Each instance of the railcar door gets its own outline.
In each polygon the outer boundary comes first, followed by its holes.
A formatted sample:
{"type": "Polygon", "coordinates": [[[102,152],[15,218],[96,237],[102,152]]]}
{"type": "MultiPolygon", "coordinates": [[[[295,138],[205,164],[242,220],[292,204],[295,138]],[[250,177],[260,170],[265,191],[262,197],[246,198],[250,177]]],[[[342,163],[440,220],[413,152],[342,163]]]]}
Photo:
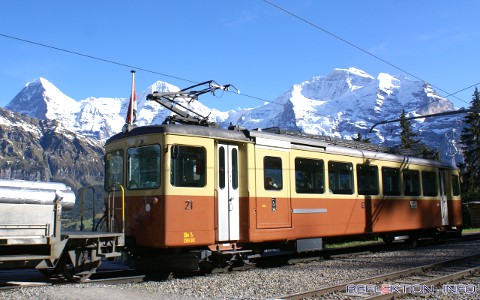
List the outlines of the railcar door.
{"type": "Polygon", "coordinates": [[[446,191],[446,186],[447,174],[445,170],[439,170],[440,188],[440,205],[442,221],[442,225],[449,225],[448,216],[448,209],[446,191]]]}
{"type": "Polygon", "coordinates": [[[291,227],[291,211],[289,173],[289,154],[286,150],[262,148],[257,146],[256,151],[256,156],[257,172],[256,176],[257,196],[256,202],[257,222],[257,228],[262,229],[283,228],[287,228],[291,227]]]}
{"type": "Polygon", "coordinates": [[[217,192],[218,198],[217,202],[218,214],[218,241],[224,241],[239,240],[239,195],[238,186],[239,182],[238,165],[238,146],[230,144],[218,144],[217,149],[217,192]]]}

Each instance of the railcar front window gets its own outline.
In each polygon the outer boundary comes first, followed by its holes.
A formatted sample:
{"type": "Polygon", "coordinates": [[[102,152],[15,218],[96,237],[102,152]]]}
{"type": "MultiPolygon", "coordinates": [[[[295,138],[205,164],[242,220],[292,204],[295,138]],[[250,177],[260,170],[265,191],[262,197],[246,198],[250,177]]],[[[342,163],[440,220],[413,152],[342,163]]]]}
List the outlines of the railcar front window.
{"type": "Polygon", "coordinates": [[[426,196],[438,196],[437,179],[436,172],[430,171],[422,171],[422,181],[423,195],[426,196]]]}
{"type": "Polygon", "coordinates": [[[415,170],[405,170],[403,171],[403,175],[404,195],[407,196],[420,196],[420,178],[419,171],[415,170]]]}
{"type": "Polygon", "coordinates": [[[324,194],[324,164],[323,160],[319,160],[300,158],[295,158],[295,171],[296,191],[297,193],[316,194],[324,194]]]}
{"type": "Polygon", "coordinates": [[[382,167],[383,192],[384,195],[391,196],[399,196],[401,195],[400,184],[400,169],[396,168],[382,167]]]}
{"type": "Polygon", "coordinates": [[[280,190],[284,187],[282,185],[283,181],[282,166],[282,162],[281,158],[277,157],[266,156],[264,159],[264,188],[267,190],[280,190]]]}
{"type": "Polygon", "coordinates": [[[452,181],[452,188],[453,196],[458,196],[460,195],[460,191],[459,176],[457,175],[452,175],[451,179],[452,181]]]}
{"type": "Polygon", "coordinates": [[[110,189],[114,188],[115,184],[119,184],[124,185],[124,178],[123,174],[124,166],[124,155],[122,150],[118,150],[106,154],[105,159],[105,182],[104,187],[106,191],[110,190],[110,189]]]}
{"type": "Polygon", "coordinates": [[[170,182],[172,186],[179,187],[204,187],[206,182],[206,151],[204,147],[182,146],[174,145],[171,147],[170,174],[170,182]]]}
{"type": "Polygon", "coordinates": [[[151,145],[139,147],[131,148],[128,149],[128,173],[127,189],[147,189],[158,188],[160,185],[160,161],[161,147],[157,143],[156,145],[151,145]]]}
{"type": "Polygon", "coordinates": [[[379,195],[378,172],[378,167],[370,165],[357,165],[357,175],[358,195],[379,195]]]}
{"type": "Polygon", "coordinates": [[[329,181],[329,187],[330,191],[334,194],[353,194],[353,167],[352,163],[348,163],[329,161],[328,167],[329,181]]]}

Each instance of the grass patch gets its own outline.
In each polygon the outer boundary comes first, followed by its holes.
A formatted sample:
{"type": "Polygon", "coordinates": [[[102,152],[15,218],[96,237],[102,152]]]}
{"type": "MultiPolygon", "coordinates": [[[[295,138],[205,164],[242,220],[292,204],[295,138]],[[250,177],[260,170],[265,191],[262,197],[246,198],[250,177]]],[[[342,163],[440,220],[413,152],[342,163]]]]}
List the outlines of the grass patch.
{"type": "Polygon", "coordinates": [[[480,233],[480,228],[466,228],[462,230],[462,233],[480,233]]]}
{"type": "MultiPolygon", "coordinates": [[[[80,230],[81,224],[80,220],[78,219],[70,220],[72,219],[62,219],[62,230],[66,230],[68,231],[72,230],[75,231],[80,230]]],[[[92,225],[93,221],[91,217],[90,218],[86,218],[83,220],[84,230],[85,231],[92,231],[92,225]]],[[[103,214],[103,213],[98,213],[95,220],[97,225],[103,214]]]]}
{"type": "Polygon", "coordinates": [[[373,240],[363,241],[349,241],[336,243],[332,243],[330,244],[328,243],[324,246],[329,249],[343,248],[350,247],[354,247],[358,246],[374,244],[379,242],[378,239],[371,239],[373,240]]]}

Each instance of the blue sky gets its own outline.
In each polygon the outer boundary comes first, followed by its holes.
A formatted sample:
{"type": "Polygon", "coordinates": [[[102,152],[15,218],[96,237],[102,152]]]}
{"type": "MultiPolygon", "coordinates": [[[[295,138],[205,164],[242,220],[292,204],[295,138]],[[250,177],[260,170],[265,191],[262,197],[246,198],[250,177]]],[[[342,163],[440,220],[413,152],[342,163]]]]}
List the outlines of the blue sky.
{"type": "MultiPolygon", "coordinates": [[[[7,35],[72,51],[164,74],[168,76],[137,70],[136,77],[137,91],[141,91],[159,79],[183,88],[193,83],[178,78],[199,82],[212,79],[222,84],[232,83],[244,94],[272,101],[293,85],[320,75],[326,75],[336,68],[356,67],[376,77],[381,72],[397,75],[403,72],[297,19],[261,0],[231,1],[195,1],[191,0],[161,1],[146,0],[132,1],[118,0],[50,1],[0,1],[0,35],[7,35]]],[[[478,57],[480,41],[480,1],[472,0],[457,1],[437,0],[367,0],[363,1],[331,0],[270,0],[274,3],[330,32],[449,93],[454,93],[480,81],[480,61],[478,57]]],[[[4,106],[31,80],[44,77],[66,94],[77,100],[93,97],[128,97],[130,93],[130,68],[63,52],[0,36],[0,106],[4,106]]],[[[223,110],[262,105],[262,100],[227,93],[221,98],[200,98],[204,104],[223,110]]],[[[458,107],[467,106],[473,93],[472,87],[450,99],[458,107]]],[[[443,97],[448,93],[438,91],[443,97]]]]}

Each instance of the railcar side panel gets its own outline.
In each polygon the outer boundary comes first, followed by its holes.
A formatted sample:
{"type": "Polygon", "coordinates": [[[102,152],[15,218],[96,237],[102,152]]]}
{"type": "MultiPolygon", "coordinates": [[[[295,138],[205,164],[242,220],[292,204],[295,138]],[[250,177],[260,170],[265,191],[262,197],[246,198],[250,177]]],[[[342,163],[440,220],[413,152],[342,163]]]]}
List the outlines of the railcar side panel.
{"type": "Polygon", "coordinates": [[[292,210],[293,226],[295,230],[295,235],[300,238],[338,236],[359,234],[372,231],[365,213],[365,200],[363,196],[357,194],[356,187],[356,177],[353,171],[354,162],[361,163],[362,159],[330,154],[319,148],[315,151],[308,151],[295,149],[291,150],[290,163],[291,167],[290,176],[292,180],[292,210]]]}
{"type": "Polygon", "coordinates": [[[192,196],[192,194],[185,195],[165,196],[165,247],[209,245],[215,243],[214,216],[214,196],[192,196]]]}
{"type": "Polygon", "coordinates": [[[125,198],[126,204],[126,236],[134,236],[136,244],[140,246],[161,248],[165,246],[165,226],[164,222],[165,210],[164,206],[165,204],[164,197],[158,194],[154,196],[130,196],[125,198]],[[151,205],[149,209],[147,209],[147,205],[151,205]]]}
{"type": "Polygon", "coordinates": [[[284,150],[270,149],[257,147],[255,151],[256,167],[257,172],[256,175],[256,225],[257,229],[287,228],[291,228],[291,219],[290,184],[289,169],[289,153],[284,150]]]}
{"type": "Polygon", "coordinates": [[[215,243],[215,193],[215,182],[214,178],[215,168],[215,161],[214,140],[210,138],[194,137],[169,134],[165,136],[165,146],[167,150],[165,161],[164,175],[165,197],[165,247],[208,245],[215,243]]]}
{"type": "Polygon", "coordinates": [[[365,232],[365,215],[362,206],[362,200],[357,198],[349,199],[350,198],[317,199],[293,198],[292,201],[293,208],[292,212],[293,216],[293,225],[295,229],[295,235],[300,238],[317,237],[321,237],[358,234],[365,232]]]}
{"type": "Polygon", "coordinates": [[[371,217],[373,226],[373,232],[377,232],[400,231],[422,229],[435,228],[441,226],[441,215],[438,200],[432,199],[413,200],[398,198],[400,199],[389,199],[387,198],[380,201],[376,201],[374,204],[373,213],[371,217]]]}
{"type": "Polygon", "coordinates": [[[463,223],[462,218],[462,201],[459,199],[454,199],[450,201],[449,201],[448,205],[449,213],[450,211],[449,216],[450,224],[453,226],[457,227],[461,227],[463,223]]]}

